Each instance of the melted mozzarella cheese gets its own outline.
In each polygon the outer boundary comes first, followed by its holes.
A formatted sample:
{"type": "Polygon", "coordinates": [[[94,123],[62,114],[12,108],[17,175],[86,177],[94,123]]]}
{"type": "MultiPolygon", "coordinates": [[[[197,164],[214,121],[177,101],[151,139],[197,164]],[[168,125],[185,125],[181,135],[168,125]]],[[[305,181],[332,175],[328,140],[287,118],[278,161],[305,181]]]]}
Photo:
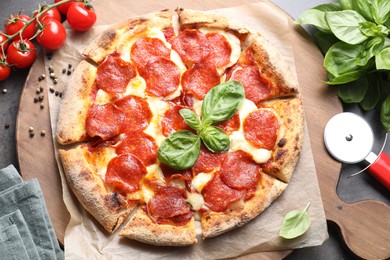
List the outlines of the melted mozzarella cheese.
{"type": "Polygon", "coordinates": [[[104,180],[107,170],[107,166],[111,159],[117,156],[115,149],[116,148],[110,147],[100,148],[95,148],[100,150],[98,153],[91,153],[87,150],[85,150],[85,157],[87,160],[89,164],[94,165],[96,171],[100,178],[104,180]]]}
{"type": "Polygon", "coordinates": [[[193,210],[197,210],[201,209],[204,204],[204,200],[202,195],[198,193],[193,193],[187,192],[187,199],[186,201],[191,204],[193,210]]]}
{"type": "Polygon", "coordinates": [[[167,102],[163,101],[158,98],[149,97],[147,100],[153,116],[152,117],[150,124],[148,126],[144,131],[147,134],[151,136],[155,139],[157,145],[160,146],[162,142],[166,137],[162,134],[161,130],[161,126],[160,123],[164,115],[164,114],[169,107],[169,105],[167,102]]]}
{"type": "Polygon", "coordinates": [[[129,83],[126,88],[125,96],[130,95],[138,96],[139,97],[144,98],[145,96],[146,83],[144,79],[138,75],[132,79],[129,83]]]}
{"type": "Polygon", "coordinates": [[[109,103],[110,103],[111,99],[111,95],[106,92],[100,89],[97,92],[95,100],[94,99],[95,104],[99,105],[103,105],[109,103]]]}
{"type": "Polygon", "coordinates": [[[199,192],[201,192],[205,185],[210,181],[213,176],[213,174],[211,173],[200,173],[193,178],[191,183],[194,188],[199,192]]]}
{"type": "MultiPolygon", "coordinates": [[[[161,169],[158,164],[154,164],[147,167],[147,173],[145,177],[143,178],[148,181],[146,182],[151,182],[156,184],[165,185],[165,180],[162,172],[161,169]]],[[[148,203],[150,199],[154,197],[155,191],[151,188],[150,188],[146,185],[141,185],[141,188],[139,193],[141,202],[146,203],[148,203]]]]}

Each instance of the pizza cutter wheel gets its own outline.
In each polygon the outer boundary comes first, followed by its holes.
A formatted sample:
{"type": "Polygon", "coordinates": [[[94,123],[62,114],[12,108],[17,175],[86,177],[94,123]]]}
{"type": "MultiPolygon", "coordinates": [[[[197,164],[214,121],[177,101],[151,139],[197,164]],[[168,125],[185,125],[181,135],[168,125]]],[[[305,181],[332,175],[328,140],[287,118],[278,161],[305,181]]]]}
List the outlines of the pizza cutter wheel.
{"type": "Polygon", "coordinates": [[[348,112],[344,112],[336,115],[330,119],[325,128],[324,133],[324,139],[326,147],[332,156],[343,163],[352,164],[365,160],[370,164],[367,168],[369,173],[381,182],[386,188],[390,190],[390,156],[383,152],[378,155],[372,152],[374,140],[374,134],[369,124],[360,116],[356,114],[348,112]]]}

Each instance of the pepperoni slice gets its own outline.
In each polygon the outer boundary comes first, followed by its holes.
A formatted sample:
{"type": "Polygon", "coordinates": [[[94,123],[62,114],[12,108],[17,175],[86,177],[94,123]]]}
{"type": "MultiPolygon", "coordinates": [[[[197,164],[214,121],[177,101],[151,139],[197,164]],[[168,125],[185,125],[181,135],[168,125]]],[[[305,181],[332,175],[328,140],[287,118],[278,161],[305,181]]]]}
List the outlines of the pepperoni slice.
{"type": "Polygon", "coordinates": [[[111,93],[122,93],[126,91],[126,87],[132,78],[136,77],[136,71],[133,65],[122,60],[119,55],[115,54],[106,57],[106,59],[98,66],[97,71],[97,86],[106,92],[111,93]]]}
{"type": "Polygon", "coordinates": [[[201,64],[196,64],[185,72],[182,77],[182,84],[183,88],[186,92],[194,95],[197,99],[202,100],[209,90],[220,83],[220,77],[216,69],[216,67],[207,63],[199,63],[201,64]]]}
{"type": "Polygon", "coordinates": [[[228,135],[232,134],[235,131],[239,130],[240,126],[240,118],[238,113],[237,113],[233,115],[233,117],[216,125],[216,126],[220,128],[228,135]]]}
{"type": "Polygon", "coordinates": [[[121,111],[117,109],[114,105],[110,104],[103,105],[97,105],[90,108],[87,113],[86,120],[86,131],[88,135],[92,137],[97,136],[101,137],[103,140],[107,140],[116,136],[119,134],[122,128],[122,125],[125,119],[125,114],[121,111]]]}
{"type": "Polygon", "coordinates": [[[178,188],[171,186],[161,186],[157,191],[154,197],[149,202],[147,205],[148,207],[148,211],[152,218],[156,220],[159,218],[169,218],[177,216],[184,215],[190,212],[190,208],[186,202],[186,196],[184,191],[178,188]]]}
{"type": "Polygon", "coordinates": [[[250,113],[244,121],[243,124],[244,137],[257,148],[263,148],[268,150],[272,150],[274,148],[278,134],[279,124],[278,118],[271,111],[263,109],[259,109],[250,113]]]}
{"type": "Polygon", "coordinates": [[[166,165],[161,163],[160,166],[161,169],[165,179],[166,179],[167,182],[171,182],[169,181],[179,179],[187,181],[191,180],[192,176],[191,170],[187,169],[188,170],[180,170],[174,169],[166,165]]]}
{"type": "Polygon", "coordinates": [[[246,98],[256,103],[257,103],[264,99],[268,98],[271,92],[271,87],[270,83],[267,79],[262,76],[259,70],[256,66],[245,66],[235,65],[232,69],[227,75],[228,79],[233,80],[240,81],[243,85],[245,90],[246,98]]]}
{"type": "Polygon", "coordinates": [[[170,55],[170,51],[160,39],[156,38],[145,37],[141,37],[134,43],[131,49],[131,58],[132,62],[136,65],[139,70],[143,70],[146,65],[158,57],[161,57],[169,59],[170,55]]]}
{"type": "Polygon", "coordinates": [[[221,167],[220,174],[222,181],[228,186],[235,189],[250,189],[255,188],[257,184],[260,177],[260,166],[252,160],[250,155],[242,151],[235,151],[237,152],[230,153],[226,156],[221,167]]]}
{"type": "Polygon", "coordinates": [[[221,67],[226,65],[229,64],[232,51],[232,47],[231,46],[227,40],[223,35],[216,33],[207,33],[206,36],[210,44],[211,51],[209,56],[207,57],[207,61],[213,64],[217,67],[221,67]]]}
{"type": "Polygon", "coordinates": [[[115,102],[116,107],[125,113],[126,118],[123,131],[128,132],[137,131],[145,129],[151,120],[152,114],[148,102],[142,98],[137,96],[130,95],[116,101],[115,102]]]}
{"type": "Polygon", "coordinates": [[[146,91],[149,95],[154,96],[161,97],[165,97],[174,92],[178,88],[180,81],[180,73],[179,69],[175,63],[171,60],[159,57],[153,61],[148,63],[144,70],[140,70],[140,75],[145,79],[146,83],[146,91]]]}
{"type": "Polygon", "coordinates": [[[168,27],[164,29],[163,28],[163,33],[167,42],[170,42],[168,43],[172,44],[174,39],[176,36],[174,30],[175,29],[171,26],[169,27],[168,27]]]}
{"type": "Polygon", "coordinates": [[[105,181],[106,185],[110,186],[114,190],[123,194],[131,193],[139,190],[140,186],[140,182],[146,174],[147,170],[143,164],[138,158],[133,155],[129,154],[123,154],[113,158],[109,163],[107,167],[107,172],[105,177],[105,181]]]}
{"type": "Polygon", "coordinates": [[[186,107],[179,105],[172,105],[164,114],[164,116],[161,122],[161,129],[164,136],[167,136],[176,131],[181,130],[191,130],[191,128],[187,125],[182,117],[179,113],[179,111],[186,107]]]}
{"type": "Polygon", "coordinates": [[[219,170],[219,169],[226,154],[224,153],[213,153],[203,146],[202,145],[200,152],[200,154],[196,162],[192,168],[192,171],[193,175],[196,175],[203,172],[204,173],[213,172],[211,171],[219,170]]]}
{"type": "Polygon", "coordinates": [[[173,41],[172,47],[179,55],[187,67],[191,67],[195,63],[199,63],[207,57],[210,53],[210,45],[207,38],[203,33],[198,30],[194,29],[187,29],[179,32],[179,35],[173,41]]]}
{"type": "Polygon", "coordinates": [[[228,186],[223,182],[218,174],[216,174],[204,187],[202,190],[202,195],[203,193],[205,203],[212,211],[219,212],[224,212],[229,206],[233,202],[240,200],[245,194],[245,190],[237,190],[233,189],[228,186]]]}
{"type": "Polygon", "coordinates": [[[132,154],[137,157],[142,161],[145,166],[148,166],[156,163],[157,159],[158,148],[157,145],[152,137],[142,132],[135,132],[130,134],[126,134],[125,138],[120,142],[116,148],[116,154],[132,154]]]}

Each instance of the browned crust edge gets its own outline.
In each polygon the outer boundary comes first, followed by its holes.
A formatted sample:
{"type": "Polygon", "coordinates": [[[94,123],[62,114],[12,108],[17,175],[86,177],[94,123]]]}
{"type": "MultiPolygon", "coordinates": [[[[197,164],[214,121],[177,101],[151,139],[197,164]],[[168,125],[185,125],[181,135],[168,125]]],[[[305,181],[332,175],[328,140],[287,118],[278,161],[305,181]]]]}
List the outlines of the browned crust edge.
{"type": "Polygon", "coordinates": [[[197,242],[196,235],[195,222],[193,218],[186,225],[182,226],[164,225],[160,225],[153,222],[143,209],[139,207],[135,215],[125,227],[118,235],[142,242],[159,246],[186,246],[194,244],[197,242]]]}
{"type": "Polygon", "coordinates": [[[63,145],[76,143],[84,140],[86,136],[85,122],[88,109],[92,101],[91,98],[91,94],[93,90],[96,76],[96,67],[83,60],[78,65],[69,83],[68,84],[61,102],[58,116],[56,138],[59,144],[63,145]]]}
{"type": "Polygon", "coordinates": [[[62,162],[67,182],[69,186],[79,201],[88,212],[110,233],[116,230],[126,217],[127,217],[135,207],[128,204],[126,198],[119,194],[114,192],[110,192],[105,189],[103,181],[98,177],[93,167],[86,162],[82,145],[77,146],[66,150],[62,149],[59,150],[59,154],[62,162]]]}
{"type": "Polygon", "coordinates": [[[222,213],[205,212],[201,217],[202,233],[202,239],[216,236],[243,225],[261,214],[272,202],[277,199],[287,186],[288,185],[275,179],[265,174],[261,174],[262,177],[254,196],[249,200],[244,203],[243,207],[234,207],[222,213]]]}
{"type": "Polygon", "coordinates": [[[156,28],[163,29],[172,26],[172,18],[173,10],[163,10],[156,12],[150,13],[143,16],[132,18],[114,25],[105,31],[100,35],[88,46],[84,49],[82,55],[92,60],[97,63],[99,63],[103,60],[105,56],[115,52],[118,46],[118,42],[127,34],[135,35],[145,31],[148,27],[152,28],[156,28]]]}
{"type": "Polygon", "coordinates": [[[241,45],[245,44],[244,43],[250,35],[250,31],[243,26],[239,23],[227,18],[227,17],[216,14],[209,13],[193,10],[179,8],[175,11],[178,12],[180,29],[196,29],[202,28],[217,29],[232,33],[233,34],[240,39],[241,45]]]}

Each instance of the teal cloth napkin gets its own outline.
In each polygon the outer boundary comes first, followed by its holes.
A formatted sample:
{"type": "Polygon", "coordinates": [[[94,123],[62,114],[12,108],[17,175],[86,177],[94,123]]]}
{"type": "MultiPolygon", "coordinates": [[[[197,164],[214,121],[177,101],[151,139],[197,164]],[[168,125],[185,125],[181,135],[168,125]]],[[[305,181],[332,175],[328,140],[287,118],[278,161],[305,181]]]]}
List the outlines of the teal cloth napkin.
{"type": "MultiPolygon", "coordinates": [[[[16,216],[20,213],[18,217],[22,217],[27,226],[27,230],[20,225],[16,224],[15,218],[12,218],[15,223],[10,225],[4,224],[4,229],[0,224],[0,230],[14,229],[9,226],[15,226],[18,230],[19,236],[28,233],[29,233],[33,241],[33,245],[22,239],[22,244],[28,254],[27,258],[14,258],[20,255],[13,256],[14,252],[9,251],[7,247],[8,243],[0,243],[0,252],[3,252],[3,247],[6,249],[5,252],[9,252],[10,255],[0,255],[0,257],[7,257],[3,259],[64,259],[64,255],[58,243],[47,211],[42,192],[40,188],[38,180],[34,179],[24,182],[15,168],[12,165],[0,170],[0,217],[4,218],[3,222],[7,223],[7,216],[16,216]],[[29,251],[34,251],[34,247],[38,254],[38,258],[29,251]]],[[[16,239],[18,236],[12,231],[7,231],[7,240],[11,238],[16,239]]]]}
{"type": "Polygon", "coordinates": [[[25,247],[23,243],[23,241],[16,225],[11,225],[1,230],[0,231],[0,253],[1,259],[10,259],[15,260],[26,259],[30,259],[27,253],[27,249],[25,247]]]}

